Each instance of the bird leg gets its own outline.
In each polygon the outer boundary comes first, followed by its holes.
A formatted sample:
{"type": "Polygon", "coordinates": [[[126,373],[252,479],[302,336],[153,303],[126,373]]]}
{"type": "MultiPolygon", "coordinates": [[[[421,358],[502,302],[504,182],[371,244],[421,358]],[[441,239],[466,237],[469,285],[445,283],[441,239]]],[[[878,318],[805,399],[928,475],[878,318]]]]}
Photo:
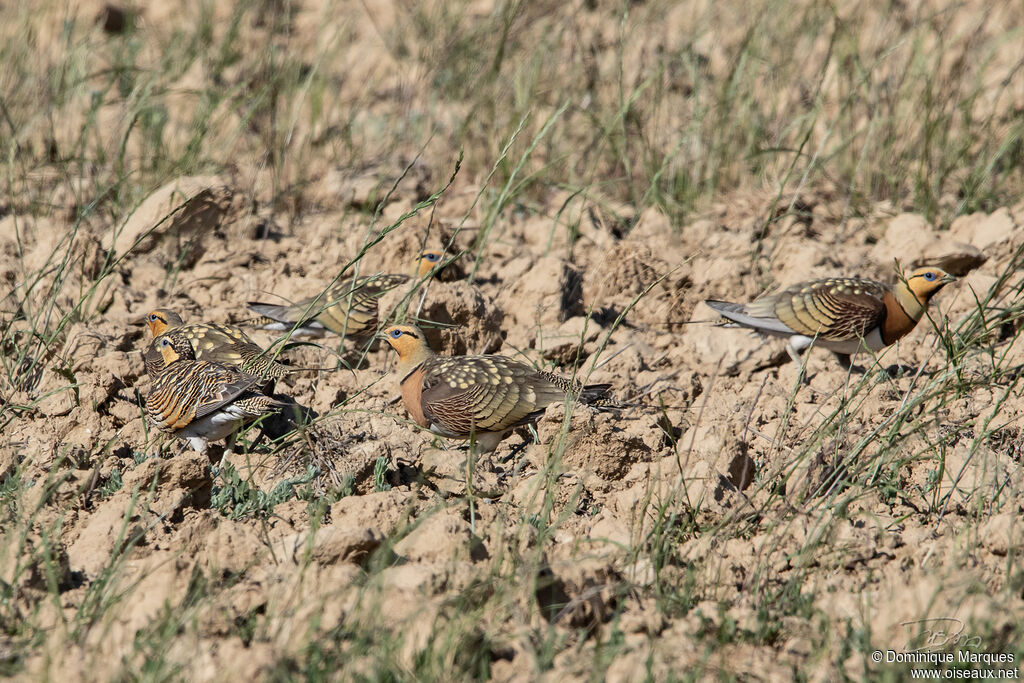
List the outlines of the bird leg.
{"type": "Polygon", "coordinates": [[[507,432],[479,432],[474,435],[475,438],[471,439],[471,444],[475,443],[476,447],[476,451],[480,454],[488,454],[494,451],[507,432]]]}
{"type": "Polygon", "coordinates": [[[786,343],[786,350],[792,361],[798,366],[802,366],[803,360],[799,352],[791,343],[786,343]]]}
{"type": "MultiPolygon", "coordinates": [[[[810,386],[810,380],[806,371],[806,356],[801,356],[800,352],[791,340],[786,345],[786,350],[790,357],[797,366],[801,383],[810,386]]],[[[806,347],[800,350],[806,350],[806,347]]]]}
{"type": "Polygon", "coordinates": [[[238,430],[235,430],[226,438],[221,457],[217,467],[218,471],[222,471],[224,467],[229,452],[232,452],[238,435],[238,430]]]}

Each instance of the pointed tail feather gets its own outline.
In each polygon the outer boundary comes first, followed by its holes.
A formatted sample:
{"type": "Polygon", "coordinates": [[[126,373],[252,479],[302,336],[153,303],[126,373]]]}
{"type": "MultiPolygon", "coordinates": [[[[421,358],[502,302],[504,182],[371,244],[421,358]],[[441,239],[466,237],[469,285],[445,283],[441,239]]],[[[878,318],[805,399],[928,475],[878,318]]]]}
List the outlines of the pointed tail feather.
{"type": "Polygon", "coordinates": [[[313,315],[301,320],[304,309],[296,310],[295,305],[278,305],[259,302],[247,302],[247,307],[259,316],[252,320],[252,324],[261,325],[271,323],[284,323],[290,325],[304,325],[313,320],[313,315]]]}
{"type": "Polygon", "coordinates": [[[759,317],[751,315],[746,305],[716,300],[705,300],[705,304],[728,320],[718,323],[724,327],[735,327],[739,326],[753,329],[765,334],[780,336],[789,336],[797,333],[775,317],[759,317]]]}
{"type": "Polygon", "coordinates": [[[623,410],[634,406],[636,404],[630,404],[619,401],[609,395],[611,388],[611,384],[592,384],[584,386],[580,396],[580,401],[585,404],[599,410],[623,410]]]}

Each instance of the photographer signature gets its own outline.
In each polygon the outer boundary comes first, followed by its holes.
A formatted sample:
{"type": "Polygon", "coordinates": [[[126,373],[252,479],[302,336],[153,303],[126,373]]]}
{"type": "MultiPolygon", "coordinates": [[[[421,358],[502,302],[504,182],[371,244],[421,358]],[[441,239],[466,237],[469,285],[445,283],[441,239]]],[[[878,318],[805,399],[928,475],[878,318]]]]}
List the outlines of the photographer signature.
{"type": "Polygon", "coordinates": [[[952,647],[980,649],[982,645],[981,637],[967,633],[964,622],[955,618],[947,618],[943,617],[908,621],[900,623],[911,631],[906,647],[907,651],[925,651],[941,649],[952,647]]]}

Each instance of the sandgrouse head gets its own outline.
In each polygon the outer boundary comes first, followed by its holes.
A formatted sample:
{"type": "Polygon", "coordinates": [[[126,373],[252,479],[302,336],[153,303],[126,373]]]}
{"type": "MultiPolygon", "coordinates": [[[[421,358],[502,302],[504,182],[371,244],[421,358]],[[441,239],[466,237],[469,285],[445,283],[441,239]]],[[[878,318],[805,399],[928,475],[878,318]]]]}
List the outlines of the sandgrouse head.
{"type": "Polygon", "coordinates": [[[914,271],[907,276],[905,282],[907,287],[922,305],[926,305],[934,295],[946,285],[955,281],[955,277],[936,267],[924,267],[914,271]]]}

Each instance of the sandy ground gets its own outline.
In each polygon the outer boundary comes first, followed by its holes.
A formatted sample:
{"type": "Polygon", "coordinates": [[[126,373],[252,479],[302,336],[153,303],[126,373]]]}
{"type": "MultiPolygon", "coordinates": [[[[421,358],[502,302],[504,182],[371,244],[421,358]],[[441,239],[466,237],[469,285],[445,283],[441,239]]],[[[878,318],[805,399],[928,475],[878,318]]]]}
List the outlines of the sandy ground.
{"type": "MultiPolygon", "coordinates": [[[[859,465],[842,460],[852,447],[892,415],[909,391],[945,363],[929,321],[879,359],[882,366],[910,370],[866,389],[854,420],[813,458],[791,459],[854,384],[825,351],[810,356],[811,385],[793,393],[797,368],[783,362],[780,344],[707,324],[703,298],[745,299],[759,294],[766,275],[752,271],[746,255],[761,224],[753,202],[744,221],[731,202],[674,236],[653,210],[625,238],[585,219],[577,242],[548,244],[547,220],[509,220],[486,248],[475,281],[433,282],[426,288],[421,317],[455,323],[440,341],[446,351],[489,350],[560,365],[579,355],[592,381],[611,382],[618,396],[640,404],[620,416],[576,410],[556,478],[544,477],[550,442],[558,441],[563,407],[551,408],[538,428],[540,440],[511,462],[502,462],[516,436],[473,471],[474,506],[466,499],[466,454],[413,428],[399,403],[387,351],[374,348],[357,370],[296,373],[279,390],[326,416],[313,430],[314,443],[287,456],[233,454],[230,461],[265,491],[304,470],[311,456],[329,472],[319,479],[325,489],[350,477],[352,492],[314,519],[305,500],[280,503],[269,518],[233,520],[209,508],[214,482],[203,456],[169,447],[162,458],[135,459],[155,447],[135,397],[148,391],[140,353],[149,337],[130,319],[158,305],[175,307],[188,320],[225,321],[247,317],[241,302],[273,294],[298,299],[332,278],[364,239],[363,223],[328,213],[309,217],[291,231],[263,238],[233,209],[232,188],[215,177],[183,180],[206,209],[192,216],[198,256],[168,285],[164,239],[119,265],[91,323],[71,326],[59,355],[74,367],[78,390],[45,395],[66,382],[47,370],[30,398],[41,397],[37,414],[8,426],[0,455],[5,472],[22,462],[40,511],[25,544],[57,543],[66,583],[58,604],[35,604],[58,634],[125,543],[113,589],[124,593],[79,645],[56,635],[28,668],[61,675],[131,656],[133,635],[169,606],[185,601],[197,571],[211,578],[213,598],[195,613],[199,625],[171,647],[202,652],[188,664],[194,679],[254,675],[300,646],[315,612],[323,629],[356,612],[368,589],[357,578],[368,555],[402,529],[393,551],[400,561],[376,575],[381,620],[406,634],[404,657],[415,654],[417,630],[446,614],[445,601],[497,562],[524,515],[546,515],[560,524],[541,550],[560,594],[557,621],[568,631],[615,617],[632,647],[610,670],[630,679],[652,653],[656,672],[699,663],[772,678],[763,649],[780,676],[822,643],[810,620],[783,620],[774,646],[732,645],[715,652],[680,646],[723,618],[750,626],[763,591],[784,586],[792,572],[809,572],[814,614],[870,628],[873,643],[905,638],[903,622],[932,613],[937,599],[956,606],[957,616],[995,618],[1009,608],[971,587],[1006,582],[1006,559],[1016,515],[1006,511],[972,531],[961,520],[999,485],[1020,491],[1020,438],[1013,426],[971,454],[969,435],[998,402],[1000,423],[1013,425],[1024,408],[1019,396],[979,390],[936,411],[934,421],[903,436],[898,496],[864,487],[836,524],[818,505],[827,473],[844,466],[856,480],[859,465]],[[660,582],[695,572],[706,593],[698,608],[676,618],[665,614],[645,592],[657,583],[650,552],[642,550],[662,503],[696,516],[705,528],[749,516],[746,538],[702,533],[680,539],[679,556],[693,563],[658,568],[660,582]],[[965,433],[946,450],[943,489],[953,492],[943,515],[925,514],[917,489],[936,470],[929,444],[944,428],[965,433]],[[244,645],[229,625],[260,613],[260,636],[244,645]],[[965,533],[981,535],[970,569],[953,559],[965,533]],[[824,555],[805,556],[809,536],[830,533],[824,555]],[[123,488],[103,498],[97,491],[116,469],[123,474],[123,488]],[[389,490],[374,491],[374,465],[385,457],[389,490]],[[613,321],[649,288],[616,329],[613,321]],[[107,454],[94,464],[85,456],[100,447],[107,454]],[[44,542],[47,524],[59,532],[44,542]]],[[[940,327],[967,314],[1024,242],[1023,206],[962,218],[940,236],[919,216],[884,211],[843,231],[829,230],[829,201],[823,197],[806,218],[776,223],[767,239],[778,284],[839,273],[888,278],[884,255],[902,253],[905,261],[985,262],[939,296],[931,318],[940,327]]],[[[391,233],[363,259],[363,272],[406,271],[421,245],[438,239],[414,219],[391,233]]],[[[521,632],[531,619],[511,625],[491,670],[496,678],[532,676],[537,665],[521,632]]],[[[587,658],[567,650],[555,657],[550,677],[583,675],[587,658]]],[[[18,576],[26,609],[46,583],[40,568],[18,576]]],[[[55,233],[39,223],[21,233],[34,250],[51,250],[55,233]]],[[[290,352],[296,363],[326,365],[337,357],[309,347],[290,352]]],[[[465,211],[456,193],[436,211],[440,219],[465,211]]],[[[841,657],[838,634],[824,639],[830,655],[841,657]]],[[[413,200],[398,198],[385,214],[398,215],[413,200]]],[[[839,660],[833,663],[855,673],[863,662],[839,660]]],[[[472,233],[461,233],[453,247],[468,246],[472,233]]]]}
{"type": "MultiPolygon", "coordinates": [[[[398,402],[391,353],[375,345],[362,356],[331,338],[281,354],[295,366],[332,369],[297,372],[277,389],[322,416],[299,443],[269,455],[266,444],[228,456],[244,481],[269,495],[291,480],[308,495],[267,505],[267,515],[237,514],[205,457],[162,441],[139,411],[149,387],[141,359],[149,334],[132,320],[158,306],[174,308],[188,321],[244,321],[246,301],[310,297],[334,279],[375,231],[392,224],[446,182],[455,158],[449,149],[427,164],[414,164],[371,227],[373,205],[409,161],[397,158],[356,169],[322,165],[302,192],[302,207],[253,202],[270,184],[253,158],[220,175],[182,177],[153,192],[129,218],[90,217],[75,236],[74,267],[59,279],[47,266],[68,240],[77,197],[55,190],[47,217],[8,213],[0,217],[0,282],[23,283],[26,273],[45,273],[29,296],[71,311],[110,253],[122,257],[55,339],[44,370],[4,402],[33,406],[5,428],[0,449],[0,476],[21,468],[24,491],[14,518],[32,521],[0,546],[1,581],[16,588],[4,619],[30,619],[44,635],[20,653],[21,677],[99,681],[160,658],[189,680],[267,679],[310,657],[308,643],[332,638],[350,676],[374,671],[373,659],[351,634],[371,633],[407,674],[438,647],[438,634],[486,634],[449,650],[481,652],[496,680],[575,680],[589,677],[611,633],[617,644],[606,670],[608,680],[662,679],[688,671],[764,679],[861,677],[872,668],[863,653],[912,643],[919,619],[952,617],[1013,642],[1023,602],[1017,558],[1024,493],[1022,399],[1012,376],[931,400],[926,387],[949,363],[936,329],[956,328],[994,286],[997,309],[1016,283],[998,279],[1022,263],[1024,203],[957,219],[942,232],[894,203],[875,203],[865,217],[847,220],[848,198],[817,184],[797,196],[737,190],[678,228],[656,208],[634,215],[611,199],[580,210],[575,240],[560,221],[573,199],[556,187],[544,189],[531,210],[502,212],[481,249],[475,241],[489,219],[476,197],[485,179],[460,174],[436,204],[399,224],[358,263],[360,273],[407,272],[422,247],[447,246],[462,276],[385,296],[381,311],[403,307],[447,327],[430,333],[438,352],[495,352],[586,376],[635,406],[619,415],[551,407],[536,429],[539,440],[508,459],[525,430],[480,461],[414,427],[398,402]],[[905,267],[936,262],[965,275],[938,296],[927,321],[877,360],[884,372],[846,374],[826,351],[810,353],[805,387],[778,343],[713,325],[703,299],[749,300],[770,289],[817,277],[853,274],[892,282],[894,257],[905,267]],[[906,411],[908,397],[922,398],[920,415],[906,411]]],[[[1008,321],[992,344],[1005,368],[1024,362],[1017,321],[1008,321]]],[[[988,373],[992,358],[972,352],[957,366],[967,379],[988,373]]],[[[366,65],[356,61],[343,88],[358,88],[366,65]]],[[[19,640],[3,635],[0,656],[8,657],[19,640]]],[[[309,30],[317,16],[303,13],[293,30],[309,30]]],[[[383,22],[391,4],[368,3],[383,22]]],[[[274,336],[254,330],[253,339],[268,345],[274,336]]],[[[17,314],[6,298],[0,316],[17,314]]]]}

